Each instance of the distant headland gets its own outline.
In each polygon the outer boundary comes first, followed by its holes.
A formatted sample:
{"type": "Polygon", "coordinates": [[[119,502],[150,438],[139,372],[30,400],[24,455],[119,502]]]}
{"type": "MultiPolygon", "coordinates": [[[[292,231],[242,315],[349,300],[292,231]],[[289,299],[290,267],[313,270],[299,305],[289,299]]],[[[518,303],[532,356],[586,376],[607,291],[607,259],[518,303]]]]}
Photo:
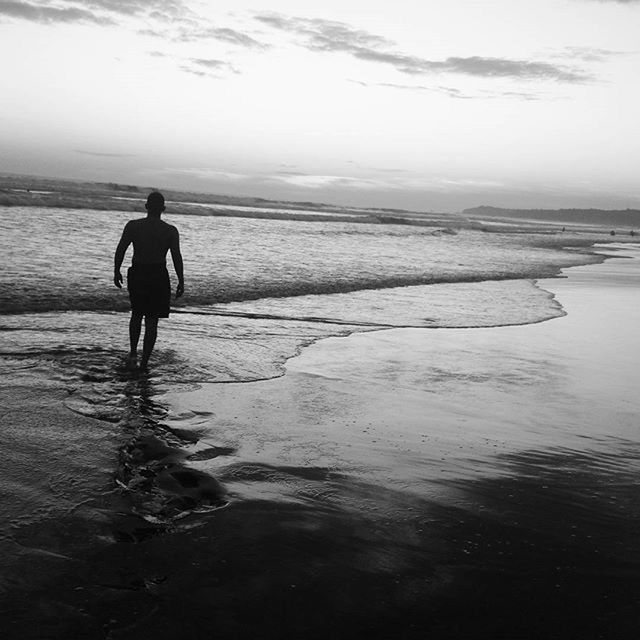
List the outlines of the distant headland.
{"type": "Polygon", "coordinates": [[[463,210],[462,215],[475,218],[492,219],[498,218],[503,219],[551,222],[568,225],[574,224],[603,225],[615,226],[625,229],[640,229],[640,209],[611,210],[574,208],[566,209],[513,209],[488,206],[480,206],[463,210]]]}

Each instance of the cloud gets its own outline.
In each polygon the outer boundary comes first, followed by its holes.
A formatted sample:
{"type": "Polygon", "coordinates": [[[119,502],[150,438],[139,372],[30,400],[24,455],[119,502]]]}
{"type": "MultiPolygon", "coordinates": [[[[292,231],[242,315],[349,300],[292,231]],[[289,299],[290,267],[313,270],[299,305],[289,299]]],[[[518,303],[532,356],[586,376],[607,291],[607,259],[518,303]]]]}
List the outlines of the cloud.
{"type": "Polygon", "coordinates": [[[280,30],[298,33],[308,38],[307,47],[319,50],[338,50],[347,51],[355,47],[364,49],[378,47],[392,46],[394,42],[386,38],[361,30],[356,29],[344,23],[320,19],[289,18],[278,14],[258,14],[255,19],[263,23],[280,30]]]}
{"type": "Polygon", "coordinates": [[[239,71],[226,61],[215,59],[191,58],[187,60],[180,67],[183,71],[202,77],[207,76],[217,78],[223,77],[214,71],[222,72],[229,71],[238,75],[239,71]]]}
{"type": "Polygon", "coordinates": [[[528,101],[537,101],[547,97],[545,95],[524,92],[508,91],[501,92],[494,92],[486,97],[493,98],[500,98],[498,97],[518,99],[528,101]]]}
{"type": "Polygon", "coordinates": [[[61,23],[91,23],[103,25],[111,25],[118,24],[118,18],[145,15],[151,15],[157,19],[163,17],[168,20],[172,20],[192,14],[180,0],[60,0],[52,7],[50,0],[34,0],[27,2],[20,0],[0,0],[0,15],[44,24],[61,23]]]}
{"type": "Polygon", "coordinates": [[[623,55],[628,55],[628,52],[611,50],[598,48],[570,46],[550,54],[554,57],[577,59],[588,62],[599,62],[611,57],[623,55]]]}
{"type": "Polygon", "coordinates": [[[118,158],[123,158],[136,157],[135,154],[123,153],[112,153],[92,151],[88,150],[74,149],[74,152],[79,154],[93,156],[97,157],[118,158]]]}
{"type": "MultiPolygon", "coordinates": [[[[301,176],[308,175],[304,173],[299,171],[285,170],[279,170],[281,171],[277,171],[272,175],[281,176],[301,176]]],[[[271,175],[273,174],[268,174],[271,175]]]]}
{"type": "MultiPolygon", "coordinates": [[[[488,77],[513,77],[525,79],[538,79],[555,80],[569,83],[584,82],[592,78],[583,71],[572,70],[549,63],[543,62],[474,56],[465,58],[451,57],[441,62],[429,63],[430,68],[456,73],[488,77]]],[[[419,63],[416,68],[420,69],[421,65],[419,63]]]]}
{"type": "Polygon", "coordinates": [[[353,80],[349,81],[360,85],[364,87],[378,87],[409,91],[439,93],[454,99],[472,100],[479,99],[494,99],[498,98],[517,99],[528,101],[535,101],[546,97],[541,94],[527,92],[505,91],[490,91],[484,90],[477,94],[466,93],[454,87],[440,86],[410,85],[406,84],[381,82],[369,83],[353,80]]]}
{"type": "Polygon", "coordinates": [[[41,4],[35,4],[17,1],[2,1],[0,4],[0,16],[5,16],[44,24],[59,23],[71,23],[75,22],[101,24],[101,25],[114,24],[113,20],[105,16],[97,15],[90,11],[85,9],[72,6],[63,6],[57,7],[41,4]]]}
{"type": "Polygon", "coordinates": [[[242,47],[265,49],[270,45],[260,42],[242,32],[226,27],[214,27],[194,28],[182,27],[172,39],[184,42],[188,42],[211,39],[225,42],[242,47]]]}
{"type": "Polygon", "coordinates": [[[202,66],[208,69],[219,69],[228,66],[226,62],[220,60],[212,59],[191,59],[191,62],[197,65],[202,66]]]}
{"type": "Polygon", "coordinates": [[[460,99],[471,99],[477,96],[465,94],[458,89],[450,87],[440,86],[433,87],[422,85],[412,85],[397,83],[379,82],[373,83],[361,82],[363,81],[349,80],[364,87],[377,87],[388,88],[406,91],[428,92],[439,93],[447,95],[448,97],[460,99]]]}
{"type": "MultiPolygon", "coordinates": [[[[428,190],[437,192],[466,191],[471,189],[480,191],[504,188],[504,184],[498,181],[474,178],[457,178],[437,176],[427,177],[420,175],[397,175],[389,177],[373,178],[343,175],[304,174],[294,175],[284,175],[277,173],[267,176],[267,181],[286,184],[292,186],[311,190],[322,189],[342,189],[364,191],[385,191],[428,190]]],[[[400,173],[399,169],[392,171],[400,173]]]]}
{"type": "Polygon", "coordinates": [[[227,184],[230,188],[234,185],[243,189],[261,187],[280,190],[284,186],[313,192],[325,190],[342,190],[350,192],[384,192],[405,193],[409,191],[429,191],[435,193],[465,192],[471,190],[478,192],[501,190],[508,188],[504,183],[475,177],[425,176],[420,173],[411,172],[400,169],[378,170],[386,173],[379,177],[274,171],[262,173],[243,173],[207,167],[173,167],[161,170],[163,174],[172,178],[185,177],[227,184]]]}
{"type": "Polygon", "coordinates": [[[88,7],[92,9],[128,16],[144,14],[149,14],[156,19],[184,17],[192,12],[179,0],[67,0],[68,2],[79,5],[88,7]]]}
{"type": "Polygon", "coordinates": [[[144,29],[141,29],[136,32],[140,35],[161,38],[166,38],[166,34],[163,32],[155,29],[148,28],[144,29]]]}
{"type": "Polygon", "coordinates": [[[214,40],[246,48],[266,49],[271,46],[259,41],[240,31],[227,27],[201,26],[204,19],[196,22],[189,20],[183,20],[181,25],[160,29],[145,28],[137,31],[139,35],[161,38],[167,41],[186,43],[214,40]]]}
{"type": "Polygon", "coordinates": [[[335,187],[360,190],[385,189],[399,189],[403,187],[391,181],[387,181],[349,176],[325,175],[308,174],[299,172],[287,172],[277,171],[273,173],[240,173],[204,167],[196,167],[192,168],[167,168],[163,172],[172,175],[186,175],[200,179],[221,181],[232,183],[270,184],[288,185],[313,190],[325,187],[335,187]]]}
{"type": "Polygon", "coordinates": [[[592,79],[591,75],[580,69],[575,69],[547,62],[478,56],[464,57],[449,57],[443,60],[431,60],[390,50],[395,44],[392,40],[354,28],[347,24],[326,20],[288,17],[277,14],[257,14],[255,19],[273,28],[291,33],[302,38],[301,46],[313,51],[337,53],[345,53],[355,58],[381,64],[390,65],[403,74],[416,75],[425,75],[437,73],[450,73],[493,78],[515,78],[527,80],[550,80],[568,83],[583,83],[592,79]]]}
{"type": "Polygon", "coordinates": [[[360,177],[316,174],[308,174],[297,172],[285,173],[287,172],[278,172],[264,176],[267,181],[282,183],[297,187],[309,189],[334,188],[341,188],[361,190],[371,190],[380,189],[393,190],[403,188],[403,185],[392,181],[360,177]]]}
{"type": "Polygon", "coordinates": [[[237,182],[247,180],[251,178],[251,176],[247,174],[224,171],[205,167],[193,167],[191,168],[167,168],[163,170],[163,173],[174,175],[183,175],[192,176],[201,179],[212,179],[233,182],[237,182]]]}

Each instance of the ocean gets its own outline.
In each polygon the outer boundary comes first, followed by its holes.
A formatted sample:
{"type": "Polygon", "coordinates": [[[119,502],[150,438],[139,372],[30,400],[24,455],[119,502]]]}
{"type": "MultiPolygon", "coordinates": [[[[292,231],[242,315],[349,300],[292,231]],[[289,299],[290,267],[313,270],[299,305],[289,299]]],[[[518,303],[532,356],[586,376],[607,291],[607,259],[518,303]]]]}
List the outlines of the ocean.
{"type": "MultiPolygon", "coordinates": [[[[566,234],[564,242],[582,245],[583,250],[562,250],[562,238],[542,235],[496,234],[409,225],[345,223],[338,218],[331,222],[185,216],[166,217],[179,227],[185,262],[187,293],[177,304],[171,322],[163,323],[155,370],[170,367],[181,380],[243,380],[273,376],[281,363],[301,345],[323,336],[348,332],[355,327],[454,327],[497,326],[537,322],[562,314],[560,305],[532,282],[537,278],[556,275],[564,267],[601,260],[584,249],[590,238],[566,234]]],[[[128,295],[112,286],[113,251],[125,222],[135,215],[115,212],[14,207],[0,209],[0,227],[4,267],[0,276],[0,306],[2,310],[3,354],[25,360],[47,352],[51,360],[70,362],[90,350],[94,362],[117,355],[123,349],[123,311],[128,310],[128,295]]]]}
{"type": "MultiPolygon", "coordinates": [[[[69,586],[70,565],[120,545],[138,546],[189,533],[223,512],[241,514],[249,503],[285,505],[307,500],[311,480],[319,515],[326,511],[323,489],[316,486],[317,446],[331,446],[299,426],[274,424],[267,417],[248,428],[245,436],[255,463],[217,474],[218,462],[236,457],[244,428],[223,407],[242,413],[248,400],[268,408],[270,392],[250,385],[282,377],[287,362],[308,346],[325,339],[371,332],[408,330],[428,335],[434,330],[509,328],[541,323],[565,316],[563,301],[542,285],[580,265],[597,265],[605,258],[591,246],[606,235],[577,233],[513,233],[402,224],[370,224],[342,220],[283,220],[167,214],[165,219],[179,228],[185,265],[185,296],[173,304],[171,318],[162,321],[148,377],[126,369],[128,306],[126,291],[114,288],[112,278],[113,253],[125,222],[136,215],[121,212],[14,207],[0,209],[0,241],[4,261],[0,279],[0,359],[4,454],[0,491],[5,517],[0,525],[1,593],[17,612],[16,600],[36,591],[40,595],[38,615],[47,621],[50,637],[81,624],[86,610],[66,601],[73,626],[57,628],[47,610],[58,580],[69,586]],[[220,406],[179,407],[181,396],[202,388],[220,389],[220,406]],[[291,467],[281,466],[292,455],[291,467]]],[[[339,466],[344,454],[328,454],[334,477],[369,477],[370,470],[403,483],[420,482],[424,459],[397,453],[398,438],[386,452],[347,437],[343,447],[357,446],[345,469],[339,466]]],[[[460,457],[440,442],[442,476],[437,482],[472,482],[490,454],[460,457]]],[[[435,389],[455,383],[457,391],[484,383],[476,359],[459,358],[455,367],[435,371],[435,389]]],[[[401,380],[383,367],[384,388],[420,388],[420,376],[401,380]]],[[[526,361],[521,380],[544,380],[549,373],[526,361]]],[[[600,434],[592,434],[605,458],[618,451],[618,442],[602,445],[600,434]]],[[[145,586],[127,587],[146,598],[153,591],[147,575],[145,586]]],[[[493,365],[498,372],[509,357],[503,352],[493,365]]],[[[113,575],[104,589],[124,588],[113,575]]],[[[316,420],[311,414],[297,416],[303,426],[316,420]]],[[[365,503],[389,500],[366,493],[365,503]]],[[[324,416],[330,409],[319,402],[316,412],[324,416]]],[[[425,446],[424,432],[415,447],[425,446]]],[[[313,527],[308,517],[300,527],[313,527]]],[[[78,577],[79,589],[89,589],[78,577]]]]}

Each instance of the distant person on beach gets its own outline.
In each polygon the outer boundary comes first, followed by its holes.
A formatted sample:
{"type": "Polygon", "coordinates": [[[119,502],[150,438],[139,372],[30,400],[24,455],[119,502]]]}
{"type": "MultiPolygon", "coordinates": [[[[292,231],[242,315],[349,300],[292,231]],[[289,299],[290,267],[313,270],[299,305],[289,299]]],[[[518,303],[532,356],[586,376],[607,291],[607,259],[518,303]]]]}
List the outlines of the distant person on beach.
{"type": "Polygon", "coordinates": [[[114,255],[114,285],[122,289],[123,278],[120,269],[128,246],[133,243],[133,253],[132,264],[127,273],[127,287],[129,292],[132,313],[129,326],[130,344],[129,365],[133,367],[137,365],[137,351],[143,316],[145,321],[145,330],[140,368],[146,370],[157,336],[158,319],[169,317],[171,291],[168,271],[166,267],[166,255],[169,250],[178,279],[176,298],[180,297],[184,291],[183,262],[179,245],[179,233],[177,228],[159,219],[166,208],[163,194],[153,191],[146,200],[147,217],[129,221],[125,226],[114,255]]]}

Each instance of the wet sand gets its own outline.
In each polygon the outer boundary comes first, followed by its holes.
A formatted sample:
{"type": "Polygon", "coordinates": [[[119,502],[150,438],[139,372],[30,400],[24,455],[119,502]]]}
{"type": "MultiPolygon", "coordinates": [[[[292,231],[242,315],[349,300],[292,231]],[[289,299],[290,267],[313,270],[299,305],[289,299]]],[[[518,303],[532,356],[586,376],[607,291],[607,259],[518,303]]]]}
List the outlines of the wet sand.
{"type": "Polygon", "coordinates": [[[12,638],[329,638],[632,638],[640,624],[640,439],[636,425],[640,409],[637,357],[640,352],[640,260],[618,259],[565,271],[567,278],[538,282],[560,300],[568,315],[536,325],[487,329],[399,329],[321,340],[288,362],[285,376],[262,382],[205,385],[194,391],[169,394],[162,399],[171,409],[163,423],[190,443],[178,477],[196,493],[205,474],[219,481],[229,506],[190,515],[169,529],[144,535],[115,518],[115,539],[77,553],[76,562],[39,580],[31,591],[16,592],[3,608],[12,638]]]}

